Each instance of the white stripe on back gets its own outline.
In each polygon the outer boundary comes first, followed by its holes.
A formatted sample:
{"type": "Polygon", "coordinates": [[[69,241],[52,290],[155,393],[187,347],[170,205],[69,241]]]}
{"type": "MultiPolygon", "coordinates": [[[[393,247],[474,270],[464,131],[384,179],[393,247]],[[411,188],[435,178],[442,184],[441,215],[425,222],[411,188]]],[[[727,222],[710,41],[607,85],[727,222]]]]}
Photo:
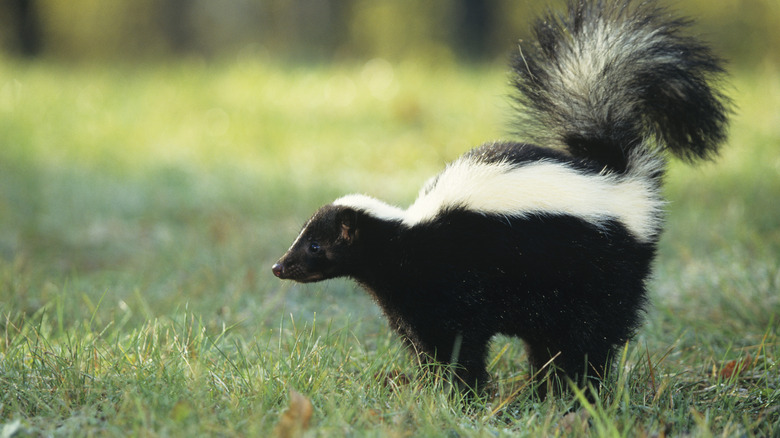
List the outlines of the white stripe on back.
{"type": "MultiPolygon", "coordinates": [[[[617,220],[639,239],[645,241],[650,239],[659,231],[659,216],[663,203],[654,184],[645,178],[630,174],[618,175],[606,173],[586,174],[558,162],[542,160],[518,166],[510,163],[484,163],[471,158],[462,158],[452,163],[437,177],[424,186],[415,202],[406,211],[365,195],[349,195],[337,200],[334,204],[361,209],[379,218],[399,221],[409,227],[432,221],[447,207],[457,207],[486,214],[513,217],[523,217],[531,214],[571,215],[598,226],[609,220],[617,220]]],[[[651,167],[655,164],[650,162],[644,164],[651,167]]]]}

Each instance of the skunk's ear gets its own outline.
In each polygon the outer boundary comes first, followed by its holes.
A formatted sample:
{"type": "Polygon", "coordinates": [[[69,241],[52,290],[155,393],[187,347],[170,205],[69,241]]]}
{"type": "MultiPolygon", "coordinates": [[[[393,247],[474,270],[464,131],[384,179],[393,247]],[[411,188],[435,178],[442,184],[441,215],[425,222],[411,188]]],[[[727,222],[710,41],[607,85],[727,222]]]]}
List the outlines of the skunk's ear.
{"type": "Polygon", "coordinates": [[[358,237],[358,228],[357,224],[358,216],[358,212],[350,208],[344,208],[337,215],[341,239],[351,244],[358,237]]]}

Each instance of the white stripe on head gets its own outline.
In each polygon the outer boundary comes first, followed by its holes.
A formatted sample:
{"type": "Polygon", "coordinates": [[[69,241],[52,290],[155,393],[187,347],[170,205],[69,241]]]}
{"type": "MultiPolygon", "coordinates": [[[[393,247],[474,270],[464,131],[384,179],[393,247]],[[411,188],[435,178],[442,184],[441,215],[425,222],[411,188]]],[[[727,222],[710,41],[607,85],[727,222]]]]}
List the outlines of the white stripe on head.
{"type": "Polygon", "coordinates": [[[293,242],[288,249],[288,251],[296,246],[300,240],[301,240],[307,229],[309,225],[310,221],[307,221],[307,222],[302,228],[295,240],[293,242]]]}
{"type": "Polygon", "coordinates": [[[404,211],[400,208],[386,203],[372,197],[360,194],[350,194],[342,197],[334,201],[332,205],[339,206],[343,206],[352,208],[363,211],[377,218],[392,221],[402,221],[404,217],[404,211]]]}

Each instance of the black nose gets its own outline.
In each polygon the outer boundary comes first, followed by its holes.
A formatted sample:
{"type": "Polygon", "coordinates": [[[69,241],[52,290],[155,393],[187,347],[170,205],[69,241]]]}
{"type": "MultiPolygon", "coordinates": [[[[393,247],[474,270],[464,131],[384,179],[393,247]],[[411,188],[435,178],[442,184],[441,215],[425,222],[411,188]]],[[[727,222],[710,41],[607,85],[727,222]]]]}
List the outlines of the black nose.
{"type": "Polygon", "coordinates": [[[272,271],[275,276],[281,279],[284,272],[284,267],[281,263],[277,263],[272,266],[272,271]]]}

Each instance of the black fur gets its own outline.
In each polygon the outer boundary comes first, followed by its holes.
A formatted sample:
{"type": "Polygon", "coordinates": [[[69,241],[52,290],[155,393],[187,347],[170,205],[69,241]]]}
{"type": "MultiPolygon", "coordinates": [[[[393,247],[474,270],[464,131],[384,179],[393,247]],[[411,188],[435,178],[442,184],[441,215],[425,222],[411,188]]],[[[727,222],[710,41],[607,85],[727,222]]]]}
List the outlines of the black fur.
{"type": "Polygon", "coordinates": [[[484,363],[489,339],[497,333],[518,336],[526,341],[532,367],[537,370],[559,352],[554,364],[575,380],[584,375],[602,377],[612,347],[626,342],[639,322],[639,312],[644,302],[644,284],[654,252],[654,244],[637,242],[621,225],[614,223],[601,230],[570,216],[535,216],[524,219],[491,218],[463,209],[450,210],[441,220],[410,228],[376,218],[366,213],[346,207],[327,206],[320,210],[310,222],[327,226],[308,227],[304,237],[277,263],[278,276],[295,278],[295,269],[330,272],[333,277],[346,275],[358,281],[378,302],[392,327],[420,354],[423,361],[433,358],[460,365],[459,378],[471,388],[488,379],[484,363]],[[310,249],[311,242],[318,242],[321,251],[313,255],[310,249]],[[453,357],[453,349],[458,344],[460,349],[457,357],[453,357]]]}
{"type": "MultiPolygon", "coordinates": [[[[614,216],[597,222],[555,211],[519,211],[515,214],[492,214],[473,208],[466,202],[440,206],[435,217],[407,224],[401,210],[376,211],[370,207],[336,203],[318,209],[294,244],[272,269],[277,277],[305,282],[345,276],[355,279],[376,299],[391,325],[422,359],[457,363],[457,377],[469,388],[483,388],[488,376],[484,365],[490,338],[499,333],[520,337],[525,341],[534,372],[555,356],[554,367],[580,385],[601,380],[615,348],[628,340],[640,323],[659,232],[638,235],[614,216]]],[[[509,142],[490,143],[466,153],[460,160],[496,166],[510,164],[513,172],[522,172],[525,165],[544,162],[596,180],[607,173],[619,179],[645,180],[648,196],[658,199],[662,167],[647,163],[662,159],[664,148],[685,159],[711,157],[725,137],[727,101],[708,84],[722,70],[704,45],[680,33],[685,22],[667,16],[650,2],[596,0],[571,2],[567,17],[548,16],[536,24],[537,43],[514,62],[515,80],[528,127],[524,135],[548,147],[509,142]],[[585,57],[604,68],[586,75],[570,64],[585,57]],[[637,35],[654,35],[636,47],[630,44],[637,35]],[[612,44],[598,45],[605,36],[612,44]]],[[[661,213],[649,212],[646,217],[660,230],[661,213]]],[[[431,180],[421,196],[435,189],[438,179],[431,180]]]]}

